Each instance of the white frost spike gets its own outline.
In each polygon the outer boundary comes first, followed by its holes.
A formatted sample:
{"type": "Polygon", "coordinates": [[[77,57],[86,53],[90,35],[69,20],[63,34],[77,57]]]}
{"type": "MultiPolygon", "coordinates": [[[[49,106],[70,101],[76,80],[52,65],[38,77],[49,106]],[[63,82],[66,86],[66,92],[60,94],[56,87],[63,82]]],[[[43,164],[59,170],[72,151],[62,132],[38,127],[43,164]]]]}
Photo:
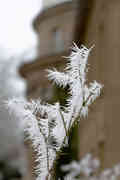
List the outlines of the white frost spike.
{"type": "Polygon", "coordinates": [[[57,149],[58,151],[60,149],[63,143],[64,137],[65,139],[66,134],[64,126],[63,119],[61,118],[65,118],[60,115],[63,114],[62,109],[61,111],[59,103],[56,103],[53,108],[54,108],[54,110],[50,112],[50,116],[52,117],[55,116],[55,118],[57,121],[56,122],[56,126],[54,127],[52,135],[56,138],[59,146],[57,149]]]}
{"type": "Polygon", "coordinates": [[[36,153],[37,157],[36,157],[39,162],[39,169],[37,166],[36,168],[38,175],[41,176],[42,179],[44,173],[46,175],[48,174],[47,163],[47,150],[45,141],[44,136],[40,133],[37,120],[36,119],[33,115],[26,117],[27,123],[25,129],[25,131],[28,137],[26,138],[32,141],[32,145],[36,153]]]}
{"type": "MultiPolygon", "coordinates": [[[[15,112],[16,116],[20,118],[21,119],[20,120],[24,120],[24,131],[27,136],[26,135],[26,139],[30,140],[33,148],[36,153],[37,157],[37,161],[39,160],[40,164],[39,162],[39,171],[38,175],[42,177],[42,172],[47,175],[48,173],[47,165],[46,148],[46,144],[43,136],[40,132],[37,119],[36,118],[33,113],[34,108],[32,109],[27,109],[30,108],[30,103],[28,103],[20,99],[15,99],[15,98],[13,99],[8,101],[8,105],[6,106],[10,107],[11,105],[11,109],[10,110],[14,112],[15,109],[15,112]],[[22,119],[20,117],[22,116],[22,119]]],[[[31,106],[32,107],[34,107],[32,103],[33,103],[32,101],[31,106]]],[[[38,169],[36,166],[37,170],[38,170],[38,169]]]]}
{"type": "Polygon", "coordinates": [[[89,105],[94,102],[95,99],[100,96],[100,93],[103,86],[95,81],[92,83],[90,83],[89,94],[90,94],[88,99],[86,103],[88,105],[89,105]]]}
{"type": "Polygon", "coordinates": [[[73,48],[72,49],[71,55],[68,58],[68,64],[66,68],[66,69],[72,78],[73,76],[73,79],[80,79],[81,81],[82,86],[85,82],[86,68],[89,52],[90,54],[91,49],[92,48],[88,49],[84,46],[82,45],[80,49],[74,44],[73,48]]]}
{"type": "Polygon", "coordinates": [[[85,103],[87,101],[89,96],[90,96],[90,91],[87,85],[85,85],[84,87],[83,94],[85,103]]]}
{"type": "Polygon", "coordinates": [[[54,84],[55,83],[61,87],[63,87],[63,88],[67,86],[68,85],[70,81],[70,77],[66,74],[62,72],[62,73],[57,71],[55,68],[54,71],[50,70],[47,70],[48,74],[48,78],[49,80],[53,80],[54,84]]]}

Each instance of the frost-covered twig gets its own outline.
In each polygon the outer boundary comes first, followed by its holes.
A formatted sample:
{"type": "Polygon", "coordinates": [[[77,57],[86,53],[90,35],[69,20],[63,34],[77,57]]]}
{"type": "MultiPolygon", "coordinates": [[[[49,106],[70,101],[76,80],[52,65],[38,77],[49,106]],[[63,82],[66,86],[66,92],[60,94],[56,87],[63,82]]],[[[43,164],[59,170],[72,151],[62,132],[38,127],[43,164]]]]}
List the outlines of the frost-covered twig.
{"type": "Polygon", "coordinates": [[[54,165],[57,157],[60,153],[63,146],[67,145],[70,131],[74,124],[76,122],[82,117],[86,117],[88,113],[88,108],[91,104],[100,94],[101,89],[102,87],[100,83],[94,82],[89,85],[86,84],[86,78],[87,64],[88,56],[91,50],[82,45],[80,49],[75,45],[72,49],[71,55],[66,59],[68,59],[68,63],[64,73],[56,70],[48,70],[48,78],[58,85],[64,88],[68,85],[69,89],[69,97],[67,100],[67,107],[61,108],[60,104],[56,103],[52,105],[50,104],[44,104],[40,101],[22,102],[18,99],[19,100],[9,100],[8,105],[9,109],[14,112],[15,115],[22,121],[24,125],[25,135],[31,142],[33,148],[37,155],[36,159],[39,165],[36,168],[36,173],[39,180],[53,179],[52,174],[54,170],[54,165]]]}

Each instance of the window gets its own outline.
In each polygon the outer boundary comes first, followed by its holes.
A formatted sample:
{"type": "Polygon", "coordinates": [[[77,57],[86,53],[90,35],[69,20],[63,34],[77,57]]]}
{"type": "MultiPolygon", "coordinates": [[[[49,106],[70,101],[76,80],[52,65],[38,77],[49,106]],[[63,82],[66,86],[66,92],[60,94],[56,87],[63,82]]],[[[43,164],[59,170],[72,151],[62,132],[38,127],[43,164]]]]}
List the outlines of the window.
{"type": "Polygon", "coordinates": [[[58,52],[64,49],[64,45],[63,40],[62,33],[61,29],[57,27],[58,28],[54,28],[52,32],[53,45],[54,51],[58,52]]]}

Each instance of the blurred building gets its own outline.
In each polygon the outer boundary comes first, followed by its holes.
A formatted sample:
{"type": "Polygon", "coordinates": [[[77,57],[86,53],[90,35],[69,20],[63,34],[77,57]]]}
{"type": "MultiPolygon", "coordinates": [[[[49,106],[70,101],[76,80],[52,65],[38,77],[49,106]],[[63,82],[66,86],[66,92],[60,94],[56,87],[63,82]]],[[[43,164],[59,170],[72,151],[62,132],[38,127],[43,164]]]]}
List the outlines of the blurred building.
{"type": "Polygon", "coordinates": [[[72,44],[74,32],[76,13],[76,7],[74,2],[70,0],[58,1],[62,3],[57,3],[57,1],[52,0],[54,1],[44,1],[45,5],[42,11],[36,18],[33,23],[34,28],[38,36],[38,57],[34,62],[27,64],[25,64],[22,66],[20,71],[22,75],[27,81],[28,88],[27,89],[27,96],[31,98],[36,98],[40,97],[44,99],[48,100],[51,98],[52,94],[52,87],[49,83],[47,79],[45,69],[51,68],[52,67],[56,67],[60,68],[64,66],[65,62],[65,59],[61,56],[65,56],[68,55],[68,51],[72,44]]]}
{"type": "MultiPolygon", "coordinates": [[[[95,47],[92,51],[88,62],[90,65],[88,76],[89,81],[96,80],[104,85],[103,90],[101,97],[91,106],[89,114],[87,121],[81,121],[80,128],[80,154],[81,158],[84,154],[90,152],[100,157],[102,168],[107,168],[111,167],[115,164],[120,162],[120,145],[119,141],[120,133],[120,79],[119,81],[120,73],[120,42],[119,38],[120,26],[120,1],[116,0],[105,1],[93,0],[89,2],[89,0],[84,0],[84,10],[87,10],[87,14],[84,15],[83,22],[84,22],[82,28],[79,20],[76,29],[76,41],[80,41],[89,47],[93,44],[95,44],[95,47]],[[80,35],[82,31],[82,36],[80,35]]],[[[81,19],[81,11],[78,10],[78,15],[77,19],[81,19]]],[[[79,4],[78,6],[79,10],[81,10],[81,0],[78,0],[79,4]]]]}

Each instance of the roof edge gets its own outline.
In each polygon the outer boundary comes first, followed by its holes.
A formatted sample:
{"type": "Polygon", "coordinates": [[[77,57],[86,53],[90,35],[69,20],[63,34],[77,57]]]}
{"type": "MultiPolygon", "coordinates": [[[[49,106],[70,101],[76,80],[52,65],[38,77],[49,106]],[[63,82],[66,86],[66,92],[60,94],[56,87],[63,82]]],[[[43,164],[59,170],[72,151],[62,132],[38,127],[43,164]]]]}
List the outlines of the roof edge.
{"type": "Polygon", "coordinates": [[[34,20],[33,23],[33,27],[36,32],[38,28],[37,29],[38,25],[38,22],[40,25],[41,22],[47,18],[50,18],[55,15],[55,12],[57,8],[59,8],[57,9],[63,8],[63,10],[68,11],[73,8],[74,8],[73,4],[75,3],[71,0],[67,1],[61,3],[58,3],[51,7],[46,8],[41,11],[34,20]],[[49,15],[50,13],[50,17],[49,15]]]}

